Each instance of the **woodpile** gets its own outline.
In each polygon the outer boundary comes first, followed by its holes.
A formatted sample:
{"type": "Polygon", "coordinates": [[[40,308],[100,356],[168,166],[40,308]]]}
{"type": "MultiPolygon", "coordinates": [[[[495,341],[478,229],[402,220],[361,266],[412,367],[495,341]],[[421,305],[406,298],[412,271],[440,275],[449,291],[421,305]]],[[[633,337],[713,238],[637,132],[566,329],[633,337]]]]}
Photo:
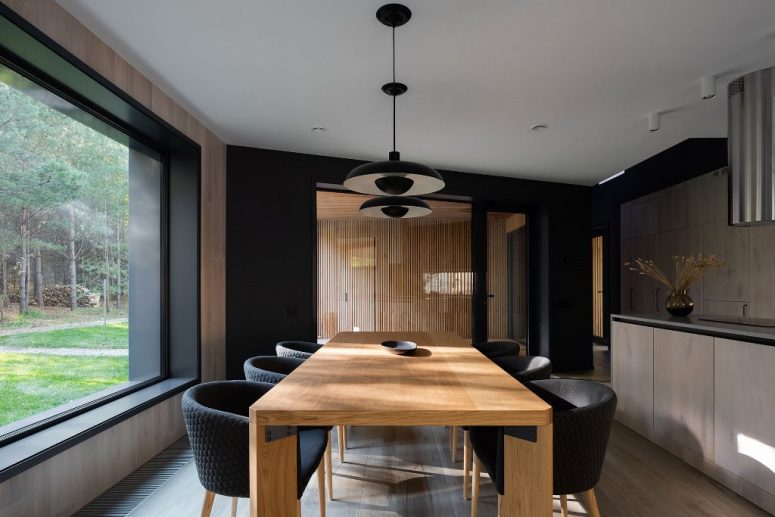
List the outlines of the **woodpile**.
{"type": "MultiPolygon", "coordinates": [[[[44,288],[44,305],[51,307],[70,307],[71,303],[70,292],[70,286],[66,285],[55,285],[44,288]]],[[[100,293],[93,293],[88,289],[79,285],[76,287],[78,307],[95,307],[99,306],[100,300],[100,293]]],[[[19,303],[19,292],[9,292],[8,296],[10,303],[19,303]]],[[[38,307],[38,301],[34,293],[30,293],[29,304],[32,307],[38,307]]]]}

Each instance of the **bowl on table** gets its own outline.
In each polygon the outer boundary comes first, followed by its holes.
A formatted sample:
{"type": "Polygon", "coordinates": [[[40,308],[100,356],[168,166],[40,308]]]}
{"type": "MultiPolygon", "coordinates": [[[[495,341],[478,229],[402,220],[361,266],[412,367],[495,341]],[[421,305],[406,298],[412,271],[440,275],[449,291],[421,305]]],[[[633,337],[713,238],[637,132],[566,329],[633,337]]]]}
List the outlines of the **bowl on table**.
{"type": "Polygon", "coordinates": [[[402,355],[406,355],[414,353],[417,348],[417,344],[411,341],[391,340],[381,342],[381,346],[390,352],[396,354],[402,355]]]}

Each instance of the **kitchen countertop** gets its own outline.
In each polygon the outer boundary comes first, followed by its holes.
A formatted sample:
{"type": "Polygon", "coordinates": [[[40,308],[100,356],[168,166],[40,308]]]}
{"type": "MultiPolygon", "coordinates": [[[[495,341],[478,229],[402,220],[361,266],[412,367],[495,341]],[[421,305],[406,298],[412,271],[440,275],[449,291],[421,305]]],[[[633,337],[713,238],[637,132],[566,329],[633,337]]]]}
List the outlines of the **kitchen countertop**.
{"type": "Polygon", "coordinates": [[[611,314],[611,320],[628,323],[706,335],[775,346],[775,328],[701,320],[702,315],[693,314],[687,317],[677,317],[664,314],[651,313],[653,314],[636,313],[638,314],[611,314]]]}

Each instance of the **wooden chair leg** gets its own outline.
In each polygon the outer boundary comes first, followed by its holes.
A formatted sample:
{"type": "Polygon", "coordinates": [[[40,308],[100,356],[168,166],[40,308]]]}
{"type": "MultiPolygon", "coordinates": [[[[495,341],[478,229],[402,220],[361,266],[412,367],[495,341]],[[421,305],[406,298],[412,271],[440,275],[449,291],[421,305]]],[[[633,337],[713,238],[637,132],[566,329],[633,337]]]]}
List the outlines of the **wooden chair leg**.
{"type": "Polygon", "coordinates": [[[325,475],[324,462],[322,459],[317,468],[318,487],[319,495],[320,513],[320,517],[325,517],[326,513],[325,484],[325,475]]]}
{"type": "Polygon", "coordinates": [[[339,458],[340,463],[344,461],[344,445],[345,437],[344,426],[337,426],[338,446],[339,458]]]}
{"type": "Polygon", "coordinates": [[[458,429],[456,426],[452,426],[451,435],[451,446],[450,444],[451,452],[451,459],[454,464],[456,461],[456,456],[458,440],[458,429]]]}
{"type": "Polygon", "coordinates": [[[600,514],[595,494],[594,489],[590,489],[584,493],[586,497],[588,502],[590,515],[593,517],[600,517],[600,514]]]}
{"type": "Polygon", "coordinates": [[[329,500],[333,500],[332,468],[332,446],[331,431],[328,434],[327,446],[325,456],[325,467],[327,478],[327,484],[328,496],[329,500]]]}
{"type": "Polygon", "coordinates": [[[237,516],[238,504],[238,500],[237,496],[232,498],[231,511],[231,517],[235,517],[237,516]]]}
{"type": "Polygon", "coordinates": [[[481,466],[478,459],[475,454],[473,457],[473,472],[472,487],[471,510],[471,517],[477,517],[478,506],[478,502],[480,479],[481,466]]]}
{"type": "Polygon", "coordinates": [[[567,495],[560,495],[561,511],[561,513],[562,517],[568,517],[568,512],[567,495]]]}
{"type": "Polygon", "coordinates": [[[470,438],[469,431],[464,430],[464,439],[463,437],[464,445],[464,467],[463,465],[464,473],[464,498],[469,500],[470,496],[471,473],[472,453],[472,448],[470,442],[470,438]]]}
{"type": "Polygon", "coordinates": [[[206,491],[204,499],[201,513],[201,517],[208,517],[210,516],[214,500],[215,493],[208,491],[206,491]]]}

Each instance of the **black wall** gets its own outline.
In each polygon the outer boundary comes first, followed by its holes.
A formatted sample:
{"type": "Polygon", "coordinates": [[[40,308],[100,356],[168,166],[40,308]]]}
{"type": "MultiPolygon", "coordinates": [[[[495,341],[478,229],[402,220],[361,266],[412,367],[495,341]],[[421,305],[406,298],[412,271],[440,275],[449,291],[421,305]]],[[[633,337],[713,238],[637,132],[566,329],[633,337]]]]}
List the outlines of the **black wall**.
{"type": "Polygon", "coordinates": [[[688,180],[727,165],[727,140],[723,138],[710,138],[706,139],[688,139],[626,170],[625,174],[593,188],[592,195],[594,228],[607,230],[608,240],[609,276],[609,305],[611,314],[620,312],[620,261],[620,206],[624,203],[688,180]]]}
{"type": "MultiPolygon", "coordinates": [[[[227,305],[226,309],[227,377],[242,377],[242,362],[248,357],[264,354],[273,355],[275,342],[286,339],[314,340],[316,336],[316,234],[315,194],[317,183],[341,184],[347,173],[361,162],[347,159],[229,146],[227,156],[227,305]]],[[[591,368],[591,250],[590,246],[591,188],[561,184],[446,171],[441,171],[447,184],[442,194],[466,196],[477,206],[487,206],[493,209],[519,209],[527,212],[530,222],[531,282],[534,298],[531,302],[531,343],[534,352],[549,355],[558,371],[591,368]]]]}

